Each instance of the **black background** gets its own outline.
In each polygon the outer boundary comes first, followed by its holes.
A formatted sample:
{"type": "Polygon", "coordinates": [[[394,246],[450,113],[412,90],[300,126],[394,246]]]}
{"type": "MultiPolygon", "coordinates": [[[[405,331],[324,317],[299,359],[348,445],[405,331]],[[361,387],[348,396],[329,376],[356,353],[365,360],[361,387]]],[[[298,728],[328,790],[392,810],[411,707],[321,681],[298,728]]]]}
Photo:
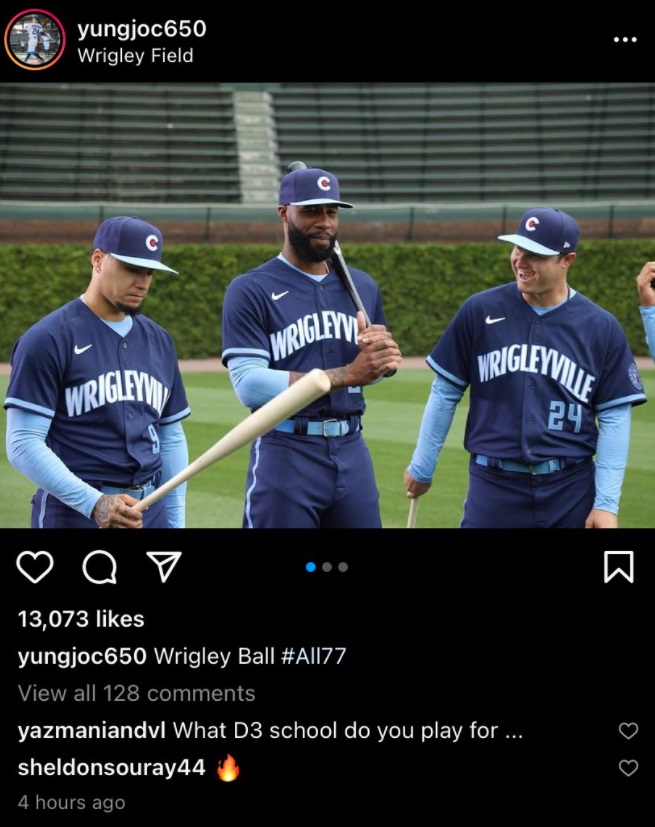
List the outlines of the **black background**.
{"type": "MultiPolygon", "coordinates": [[[[215,818],[229,812],[278,813],[301,825],[309,801],[323,814],[351,802],[381,816],[388,805],[401,804],[417,816],[438,797],[506,816],[526,798],[562,807],[568,802],[620,803],[623,815],[638,811],[640,797],[652,782],[652,734],[646,721],[653,694],[649,691],[646,604],[652,604],[652,533],[639,531],[534,533],[470,532],[439,530],[348,532],[336,536],[322,533],[189,530],[177,532],[4,532],[5,628],[11,630],[6,662],[11,693],[4,742],[9,745],[11,789],[4,797],[18,824],[54,815],[15,809],[20,796],[124,798],[126,818],[196,814],[215,818]],[[23,703],[15,687],[30,685],[77,688],[88,684],[136,684],[140,687],[254,688],[255,702],[190,704],[77,702],[23,703]],[[157,761],[205,758],[206,774],[164,779],[17,777],[17,763],[33,757],[44,762],[57,756],[80,761],[157,761]],[[32,740],[19,745],[16,724],[97,723],[117,724],[167,721],[167,740],[32,740]],[[97,649],[144,646],[148,652],[147,666],[61,668],[33,666],[18,671],[16,650],[97,649]],[[145,616],[144,629],[33,630],[20,627],[18,611],[103,608],[145,616]],[[223,650],[276,648],[277,662],[271,666],[155,666],[153,647],[223,650]],[[342,664],[282,666],[278,657],[286,646],[347,646],[342,664]],[[96,548],[111,552],[118,563],[117,585],[91,585],[81,573],[82,559],[96,548]],[[33,585],[16,568],[15,559],[22,550],[49,550],[56,560],[52,572],[33,585]],[[270,725],[337,725],[338,739],[269,739],[270,725]],[[603,583],[603,551],[634,550],[635,583],[619,577],[603,583]],[[227,722],[228,738],[176,739],[170,721],[227,722]],[[163,585],[146,550],[183,551],[181,560],[163,585]],[[465,726],[459,742],[420,739],[420,728],[435,723],[465,726]],[[377,743],[375,725],[415,726],[415,738],[377,743]],[[236,739],[230,725],[235,721],[262,723],[265,738],[236,739]],[[230,753],[242,770],[235,783],[220,782],[215,769],[230,753]],[[470,740],[469,722],[499,726],[495,740],[470,740]],[[347,740],[342,731],[355,721],[372,729],[369,739],[347,740]],[[638,735],[628,742],[617,730],[621,722],[640,724],[638,735]],[[617,768],[620,760],[639,760],[639,770],[628,779],[617,768]],[[311,575],[304,566],[311,559],[319,565],[311,575]]],[[[93,820],[89,802],[80,820],[93,820]]]]}
{"type": "MultiPolygon", "coordinates": [[[[552,81],[646,82],[653,77],[652,58],[655,35],[646,13],[622,7],[605,16],[597,7],[584,12],[561,6],[491,6],[487,9],[458,8],[434,9],[374,8],[355,20],[351,9],[339,6],[297,9],[279,4],[261,8],[183,6],[151,11],[122,10],[103,4],[84,5],[56,3],[43,10],[59,19],[68,37],[64,53],[55,65],[40,71],[26,71],[5,59],[1,78],[6,81],[45,82],[67,81],[150,82],[196,81],[231,82],[293,81],[342,82],[399,82],[407,80],[431,82],[552,81]],[[167,20],[205,20],[208,33],[201,39],[182,38],[167,42],[162,38],[134,41],[78,39],[77,23],[130,23],[133,19],[140,23],[163,23],[167,20]],[[193,64],[167,63],[110,66],[80,62],[76,49],[88,47],[139,50],[160,46],[195,50],[193,64]],[[638,37],[637,43],[614,43],[614,36],[638,37]]],[[[14,4],[3,9],[5,24],[28,8],[14,4]]]]}

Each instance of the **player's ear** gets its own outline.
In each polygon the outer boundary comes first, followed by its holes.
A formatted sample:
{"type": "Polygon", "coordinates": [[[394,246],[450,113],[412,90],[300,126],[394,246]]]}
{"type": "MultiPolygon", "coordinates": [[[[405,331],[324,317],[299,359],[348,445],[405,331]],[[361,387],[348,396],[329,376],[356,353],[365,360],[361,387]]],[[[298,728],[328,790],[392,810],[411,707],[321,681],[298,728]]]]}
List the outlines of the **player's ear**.
{"type": "Polygon", "coordinates": [[[285,205],[278,205],[277,210],[278,210],[278,214],[282,221],[286,223],[287,217],[287,206],[285,205]]]}
{"type": "Polygon", "coordinates": [[[104,256],[104,252],[98,248],[95,248],[91,255],[91,262],[92,268],[97,269],[102,261],[104,256]]]}
{"type": "Polygon", "coordinates": [[[577,256],[577,252],[571,252],[562,256],[561,259],[563,267],[566,269],[572,265],[577,256]]]}

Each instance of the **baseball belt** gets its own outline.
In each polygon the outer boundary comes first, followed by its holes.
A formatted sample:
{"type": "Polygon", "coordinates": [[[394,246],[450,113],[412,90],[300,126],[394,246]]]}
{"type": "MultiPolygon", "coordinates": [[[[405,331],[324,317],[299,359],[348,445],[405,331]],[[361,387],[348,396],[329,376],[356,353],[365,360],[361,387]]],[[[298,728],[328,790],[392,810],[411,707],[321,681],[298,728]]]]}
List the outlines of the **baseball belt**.
{"type": "Polygon", "coordinates": [[[360,430],[360,422],[359,417],[343,420],[331,419],[320,421],[310,421],[300,416],[299,418],[286,420],[273,428],[278,431],[295,434],[327,437],[340,437],[360,430]]]}
{"type": "Polygon", "coordinates": [[[572,458],[557,458],[546,460],[533,464],[524,464],[509,460],[489,457],[482,455],[474,455],[475,463],[482,466],[494,468],[502,470],[537,475],[549,474],[586,461],[590,457],[572,458]]]}
{"type": "Polygon", "coordinates": [[[120,487],[121,486],[100,485],[99,490],[104,494],[127,494],[134,498],[134,499],[141,500],[148,496],[156,490],[156,487],[151,480],[141,485],[120,487]]]}

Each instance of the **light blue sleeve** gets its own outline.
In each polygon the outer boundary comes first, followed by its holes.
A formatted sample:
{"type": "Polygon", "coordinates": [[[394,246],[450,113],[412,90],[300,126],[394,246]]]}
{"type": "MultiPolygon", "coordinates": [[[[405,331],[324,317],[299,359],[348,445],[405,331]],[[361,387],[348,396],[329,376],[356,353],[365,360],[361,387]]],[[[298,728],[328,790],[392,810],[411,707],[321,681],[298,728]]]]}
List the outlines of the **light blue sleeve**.
{"type": "Polygon", "coordinates": [[[599,432],[596,455],[595,487],[596,491],[594,507],[618,515],[621,492],[628,457],[631,423],[631,405],[622,405],[610,409],[597,412],[599,432]]]}
{"type": "Polygon", "coordinates": [[[646,335],[646,339],[652,359],[655,363],[655,306],[643,306],[639,308],[641,315],[646,335]]]}
{"type": "Polygon", "coordinates": [[[440,452],[450,428],[457,405],[460,401],[466,389],[459,388],[442,376],[437,376],[433,381],[430,394],[422,418],[417,443],[408,470],[412,477],[419,482],[430,483],[435,472],[440,452]]]}
{"type": "Polygon", "coordinates": [[[289,387],[290,372],[278,370],[268,368],[266,359],[247,357],[231,357],[228,364],[230,379],[238,398],[243,405],[249,408],[258,408],[289,387]]]}
{"type": "MultiPolygon", "coordinates": [[[[182,422],[178,421],[170,424],[164,425],[160,428],[160,442],[162,466],[161,484],[167,481],[189,465],[188,446],[182,422]]],[[[177,486],[164,496],[164,503],[166,508],[170,528],[185,528],[185,510],[187,483],[185,482],[177,486]]]]}
{"type": "Polygon", "coordinates": [[[90,518],[94,507],[102,493],[86,483],[71,472],[45,443],[52,422],[49,418],[16,408],[9,408],[7,412],[6,449],[8,459],[11,464],[39,487],[50,493],[70,507],[90,518]]]}

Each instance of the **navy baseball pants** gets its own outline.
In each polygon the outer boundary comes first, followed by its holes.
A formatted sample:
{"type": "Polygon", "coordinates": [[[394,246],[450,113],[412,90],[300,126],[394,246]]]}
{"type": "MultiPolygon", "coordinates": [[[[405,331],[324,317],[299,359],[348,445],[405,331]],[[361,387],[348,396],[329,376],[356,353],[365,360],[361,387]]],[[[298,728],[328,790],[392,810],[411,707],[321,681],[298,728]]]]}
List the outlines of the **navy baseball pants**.
{"type": "Polygon", "coordinates": [[[342,437],[328,438],[271,431],[252,443],[246,485],[246,498],[243,519],[243,528],[381,528],[378,490],[375,482],[373,465],[369,449],[359,431],[342,437]]]}
{"type": "Polygon", "coordinates": [[[584,528],[585,521],[593,507],[595,495],[595,463],[591,460],[549,474],[535,475],[528,473],[509,471],[477,465],[472,458],[469,468],[469,486],[464,507],[464,514],[460,524],[460,528],[513,528],[523,529],[556,528],[584,528]]]}

